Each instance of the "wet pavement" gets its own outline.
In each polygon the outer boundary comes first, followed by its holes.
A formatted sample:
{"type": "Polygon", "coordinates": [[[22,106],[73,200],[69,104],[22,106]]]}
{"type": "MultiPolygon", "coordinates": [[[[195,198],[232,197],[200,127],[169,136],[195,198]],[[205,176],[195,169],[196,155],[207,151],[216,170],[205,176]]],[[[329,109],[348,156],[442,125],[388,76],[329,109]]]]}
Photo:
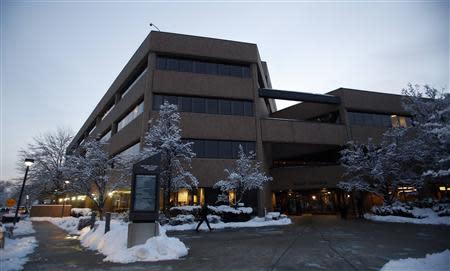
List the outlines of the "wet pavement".
{"type": "Polygon", "coordinates": [[[323,270],[379,270],[388,260],[411,257],[423,257],[428,253],[440,252],[450,248],[450,226],[439,226],[390,223],[380,223],[363,220],[342,220],[334,216],[304,216],[294,218],[294,225],[273,227],[231,229],[197,233],[192,231],[168,233],[179,238],[189,247],[189,255],[179,260],[159,262],[145,262],[129,264],[118,264],[103,262],[103,256],[82,248],[78,240],[74,239],[55,226],[47,222],[33,222],[39,246],[23,270],[215,270],[323,270]]]}

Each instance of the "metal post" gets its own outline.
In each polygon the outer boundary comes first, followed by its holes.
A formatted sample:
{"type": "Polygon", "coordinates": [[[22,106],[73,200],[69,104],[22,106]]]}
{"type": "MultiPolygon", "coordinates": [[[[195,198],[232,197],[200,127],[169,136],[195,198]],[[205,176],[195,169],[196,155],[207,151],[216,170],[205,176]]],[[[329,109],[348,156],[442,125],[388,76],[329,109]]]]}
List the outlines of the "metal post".
{"type": "Polygon", "coordinates": [[[3,249],[5,245],[5,235],[2,225],[0,225],[0,249],[3,249]]]}
{"type": "Polygon", "coordinates": [[[14,227],[15,225],[17,220],[19,208],[21,203],[21,200],[23,193],[26,180],[29,169],[29,166],[27,166],[22,185],[19,197],[16,208],[15,215],[13,223],[14,227]]]}
{"type": "Polygon", "coordinates": [[[110,225],[111,217],[111,213],[109,212],[108,211],[105,215],[105,234],[110,231],[110,225]]]}
{"type": "Polygon", "coordinates": [[[63,198],[63,207],[62,205],[61,219],[64,215],[65,202],[65,198],[63,198]]]}

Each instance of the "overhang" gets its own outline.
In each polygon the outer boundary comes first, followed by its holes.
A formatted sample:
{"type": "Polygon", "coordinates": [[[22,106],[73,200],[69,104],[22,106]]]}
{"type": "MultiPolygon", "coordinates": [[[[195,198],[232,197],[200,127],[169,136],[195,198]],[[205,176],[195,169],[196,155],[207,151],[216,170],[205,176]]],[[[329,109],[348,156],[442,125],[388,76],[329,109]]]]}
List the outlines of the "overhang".
{"type": "Polygon", "coordinates": [[[302,92],[289,91],[272,89],[264,88],[259,88],[259,97],[264,98],[271,98],[276,99],[287,100],[307,102],[315,103],[332,104],[340,104],[341,101],[339,97],[330,95],[317,94],[302,92]]]}

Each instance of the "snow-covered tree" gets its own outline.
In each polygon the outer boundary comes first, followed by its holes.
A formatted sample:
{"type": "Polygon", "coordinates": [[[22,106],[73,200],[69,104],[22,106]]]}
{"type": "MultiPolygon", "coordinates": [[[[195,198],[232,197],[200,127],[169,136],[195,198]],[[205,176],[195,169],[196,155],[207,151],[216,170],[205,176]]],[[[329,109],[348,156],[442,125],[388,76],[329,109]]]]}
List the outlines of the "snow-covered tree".
{"type": "Polygon", "coordinates": [[[163,208],[166,212],[170,206],[169,200],[171,192],[177,192],[179,189],[186,188],[190,190],[196,188],[198,184],[198,179],[190,172],[192,159],[196,156],[192,149],[192,142],[185,142],[181,139],[180,116],[176,105],[170,104],[166,101],[161,105],[158,119],[150,121],[149,129],[144,138],[144,147],[140,155],[141,160],[159,153],[161,156],[161,165],[160,182],[164,190],[164,204],[163,208]]]}
{"type": "Polygon", "coordinates": [[[214,188],[219,188],[222,193],[218,196],[218,201],[223,201],[228,202],[228,193],[232,191],[236,193],[236,200],[235,205],[237,206],[243,199],[244,194],[248,191],[255,189],[262,189],[265,183],[272,180],[272,177],[267,176],[261,167],[261,163],[255,161],[255,153],[252,151],[247,154],[244,151],[240,144],[238,153],[239,157],[236,161],[236,166],[232,169],[224,169],[227,176],[225,180],[218,181],[214,186],[214,188]]]}
{"type": "Polygon", "coordinates": [[[67,186],[68,191],[75,193],[84,195],[90,198],[94,203],[98,209],[101,220],[102,218],[106,199],[109,192],[122,187],[128,184],[128,178],[131,172],[131,162],[119,156],[111,157],[105,148],[106,144],[96,140],[88,140],[77,148],[73,154],[67,156],[67,158],[64,169],[64,175],[70,182],[67,186]]]}
{"type": "Polygon", "coordinates": [[[50,132],[33,138],[33,142],[28,144],[26,148],[22,148],[19,152],[19,158],[17,163],[17,167],[22,174],[25,170],[24,162],[25,158],[31,158],[35,160],[34,164],[29,169],[26,186],[26,193],[33,197],[51,194],[56,190],[62,190],[64,182],[63,169],[66,154],[66,150],[73,137],[73,133],[69,129],[63,128],[59,128],[54,132],[50,132]]]}
{"type": "Polygon", "coordinates": [[[345,181],[340,182],[338,186],[347,191],[365,191],[374,193],[384,197],[385,203],[390,204],[400,187],[412,187],[419,189],[423,186],[427,178],[440,178],[450,175],[450,95],[440,92],[433,88],[426,86],[422,89],[418,86],[408,85],[408,89],[402,90],[405,95],[403,105],[412,117],[413,125],[408,127],[393,127],[384,133],[382,142],[375,147],[370,141],[366,144],[358,144],[351,143],[341,153],[341,163],[345,169],[345,181]]]}
{"type": "Polygon", "coordinates": [[[423,177],[434,179],[441,179],[450,176],[450,93],[441,90],[441,91],[426,85],[422,87],[410,85],[402,91],[405,96],[403,103],[406,110],[412,115],[415,135],[411,142],[417,152],[419,152],[426,164],[423,173],[423,177]]]}

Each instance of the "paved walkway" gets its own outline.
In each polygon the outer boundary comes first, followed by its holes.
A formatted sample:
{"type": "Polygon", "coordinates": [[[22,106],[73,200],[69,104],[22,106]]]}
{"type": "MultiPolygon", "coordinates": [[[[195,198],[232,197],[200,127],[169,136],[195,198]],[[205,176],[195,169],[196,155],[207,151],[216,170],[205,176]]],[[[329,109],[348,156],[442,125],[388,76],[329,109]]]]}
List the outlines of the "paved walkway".
{"type": "Polygon", "coordinates": [[[180,232],[169,234],[178,237],[190,248],[188,256],[180,260],[151,263],[137,263],[125,265],[102,262],[104,257],[83,249],[78,240],[68,239],[63,231],[47,222],[33,223],[39,243],[39,247],[24,270],[184,270],[329,270],[378,270],[390,259],[413,257],[424,257],[426,253],[439,252],[450,247],[450,226],[434,226],[388,223],[378,223],[367,221],[351,220],[345,221],[333,216],[320,216],[295,218],[295,224],[291,226],[221,230],[210,233],[180,232]]]}

